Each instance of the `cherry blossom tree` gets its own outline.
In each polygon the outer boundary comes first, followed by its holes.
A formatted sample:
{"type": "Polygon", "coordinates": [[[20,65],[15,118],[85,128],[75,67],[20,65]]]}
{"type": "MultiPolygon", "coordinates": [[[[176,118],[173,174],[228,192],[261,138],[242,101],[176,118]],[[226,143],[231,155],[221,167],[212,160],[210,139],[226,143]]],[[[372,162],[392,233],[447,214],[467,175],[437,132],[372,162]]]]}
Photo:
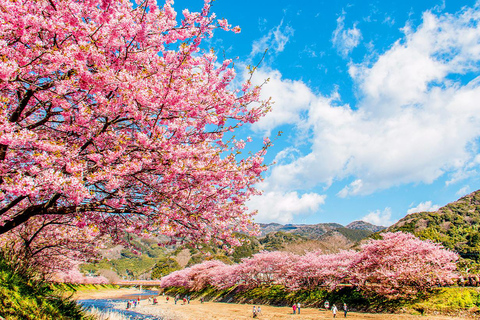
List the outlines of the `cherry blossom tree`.
{"type": "Polygon", "coordinates": [[[225,264],[221,265],[214,269],[210,269],[208,273],[210,280],[211,285],[221,290],[231,288],[241,283],[240,274],[237,270],[240,268],[240,264],[235,264],[231,265],[225,264]]]}
{"type": "Polygon", "coordinates": [[[240,154],[248,141],[232,139],[232,131],[239,127],[256,121],[269,110],[268,102],[259,101],[259,88],[247,81],[237,89],[232,88],[235,75],[231,60],[218,61],[213,51],[202,51],[202,40],[212,36],[215,29],[239,31],[238,27],[232,28],[226,20],[218,20],[210,10],[211,0],[206,0],[200,12],[183,11],[183,18],[178,23],[172,0],[167,0],[163,7],[157,7],[156,1],[140,1],[134,5],[128,0],[20,0],[0,2],[0,236],[36,218],[36,225],[62,217],[79,228],[101,234],[110,233],[116,241],[121,239],[125,231],[137,233],[154,231],[190,241],[224,241],[236,244],[232,232],[250,230],[252,213],[247,211],[245,200],[259,192],[254,187],[266,168],[262,163],[269,139],[259,152],[247,155],[240,154]]]}
{"type": "Polygon", "coordinates": [[[222,262],[217,260],[208,260],[198,264],[194,265],[186,270],[186,281],[187,283],[185,287],[189,289],[198,291],[203,289],[209,285],[212,285],[212,278],[213,274],[217,273],[219,269],[226,265],[222,262]]]}
{"type": "Polygon", "coordinates": [[[188,287],[189,268],[185,268],[187,269],[178,270],[173,272],[168,275],[161,278],[160,285],[162,288],[173,287],[188,287]]]}
{"type": "Polygon", "coordinates": [[[445,249],[442,245],[428,240],[420,240],[410,233],[397,232],[393,233],[389,232],[382,234],[383,239],[370,241],[361,247],[358,257],[352,264],[351,268],[352,272],[350,282],[364,292],[372,292],[392,298],[410,298],[435,286],[452,284],[457,277],[456,268],[456,263],[458,259],[458,254],[445,249]]]}
{"type": "Polygon", "coordinates": [[[291,290],[323,288],[330,291],[338,289],[341,284],[353,286],[365,293],[373,293],[393,299],[414,297],[434,287],[452,284],[457,277],[456,268],[457,254],[446,249],[440,244],[418,239],[412,234],[399,232],[382,234],[383,239],[369,241],[357,251],[350,250],[331,254],[324,254],[320,251],[308,252],[303,256],[282,252],[262,252],[233,265],[210,261],[170,274],[162,279],[162,287],[176,286],[185,287],[191,290],[199,290],[211,285],[219,289],[225,289],[240,285],[244,288],[253,288],[265,285],[280,284],[291,290]]]}
{"type": "Polygon", "coordinates": [[[255,287],[267,284],[283,284],[283,275],[287,272],[295,268],[295,262],[299,257],[288,252],[274,251],[272,252],[261,252],[254,255],[250,258],[244,258],[235,270],[238,282],[242,284],[246,287],[255,287]]]}
{"type": "Polygon", "coordinates": [[[352,263],[357,260],[358,253],[352,250],[331,254],[325,254],[320,251],[316,251],[308,252],[304,255],[299,257],[296,262],[295,267],[284,273],[286,287],[292,290],[305,289],[314,289],[320,287],[325,287],[330,290],[334,290],[341,284],[347,284],[352,271],[352,263]]]}
{"type": "Polygon", "coordinates": [[[12,267],[18,270],[33,269],[40,274],[44,276],[49,276],[55,272],[66,272],[74,267],[80,262],[88,261],[97,257],[99,248],[102,247],[102,239],[94,228],[79,228],[76,226],[77,220],[71,217],[57,216],[50,219],[44,216],[36,216],[14,229],[0,237],[0,246],[10,261],[12,267]]]}

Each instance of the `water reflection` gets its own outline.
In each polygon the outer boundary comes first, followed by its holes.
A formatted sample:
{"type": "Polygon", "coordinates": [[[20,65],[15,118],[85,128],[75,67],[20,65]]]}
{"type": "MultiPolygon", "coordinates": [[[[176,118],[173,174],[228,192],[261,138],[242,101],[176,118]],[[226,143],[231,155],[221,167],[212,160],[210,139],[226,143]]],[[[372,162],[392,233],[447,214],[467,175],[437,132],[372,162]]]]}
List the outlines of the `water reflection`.
{"type": "Polygon", "coordinates": [[[162,320],[163,318],[157,316],[145,315],[135,312],[135,308],[127,310],[126,305],[128,300],[132,300],[144,296],[152,296],[158,293],[155,291],[145,291],[138,294],[129,295],[124,297],[124,299],[90,299],[78,300],[77,302],[83,306],[87,309],[95,308],[103,312],[114,312],[122,315],[126,318],[132,320],[162,320]]]}

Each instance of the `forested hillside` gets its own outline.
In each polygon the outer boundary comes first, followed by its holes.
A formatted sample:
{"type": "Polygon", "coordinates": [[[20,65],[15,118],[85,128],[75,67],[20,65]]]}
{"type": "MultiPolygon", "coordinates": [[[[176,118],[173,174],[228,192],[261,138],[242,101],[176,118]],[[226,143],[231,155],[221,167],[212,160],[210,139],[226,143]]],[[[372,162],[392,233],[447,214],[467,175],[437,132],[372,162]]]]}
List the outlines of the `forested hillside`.
{"type": "Polygon", "coordinates": [[[422,212],[410,214],[405,217],[387,229],[385,231],[403,231],[412,233],[422,239],[429,239],[437,242],[441,242],[444,246],[459,253],[462,258],[461,265],[472,270],[480,270],[478,266],[480,251],[480,189],[454,202],[450,203],[434,212],[422,212]]]}

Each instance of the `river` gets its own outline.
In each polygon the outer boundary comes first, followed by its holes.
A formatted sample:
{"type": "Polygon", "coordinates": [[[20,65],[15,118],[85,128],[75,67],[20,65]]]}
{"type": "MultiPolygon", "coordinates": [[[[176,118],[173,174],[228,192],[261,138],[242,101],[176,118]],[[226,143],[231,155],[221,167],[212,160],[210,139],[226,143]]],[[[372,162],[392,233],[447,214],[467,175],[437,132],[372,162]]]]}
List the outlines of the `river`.
{"type": "MultiPolygon", "coordinates": [[[[140,293],[132,295],[127,296],[122,299],[89,299],[77,300],[77,302],[83,306],[88,310],[94,308],[100,311],[105,312],[120,314],[122,315],[124,319],[135,320],[162,320],[163,318],[155,316],[140,314],[142,313],[135,312],[135,308],[128,309],[127,311],[126,306],[127,300],[133,300],[139,297],[152,296],[158,293],[155,291],[149,291],[145,290],[140,293]]],[[[146,303],[146,300],[142,300],[142,303],[146,303]]]]}

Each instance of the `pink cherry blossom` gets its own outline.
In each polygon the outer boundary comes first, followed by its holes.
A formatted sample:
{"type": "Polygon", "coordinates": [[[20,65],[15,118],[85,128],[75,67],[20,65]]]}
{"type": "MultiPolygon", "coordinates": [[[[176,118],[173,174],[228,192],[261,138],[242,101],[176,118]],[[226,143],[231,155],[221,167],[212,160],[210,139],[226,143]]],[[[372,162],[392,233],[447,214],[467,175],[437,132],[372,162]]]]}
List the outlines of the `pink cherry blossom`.
{"type": "Polygon", "coordinates": [[[239,286],[243,288],[253,288],[265,285],[282,285],[291,290],[308,289],[312,290],[320,288],[334,291],[341,285],[353,286],[365,293],[373,293],[393,299],[415,297],[418,293],[427,291],[433,287],[452,284],[457,277],[456,268],[457,254],[445,249],[439,244],[428,241],[421,240],[410,234],[399,232],[383,234],[381,240],[370,240],[357,251],[352,250],[326,254],[319,251],[309,252],[304,255],[299,255],[282,252],[262,252],[233,265],[210,261],[178,271],[162,278],[161,287],[177,286],[200,291],[208,285],[223,289],[239,286]]]}
{"type": "MultiPolygon", "coordinates": [[[[105,1],[39,0],[0,1],[0,174],[0,234],[7,238],[19,236],[7,234],[33,219],[37,225],[51,219],[75,220],[76,227],[109,235],[120,242],[125,231],[141,234],[145,232],[163,233],[181,241],[202,241],[206,239],[235,244],[233,233],[252,230],[252,215],[244,204],[250,197],[260,193],[255,188],[266,168],[263,162],[266,147],[250,155],[235,157],[245,142],[226,141],[225,134],[246,124],[258,121],[269,109],[268,102],[259,101],[259,87],[244,86],[244,91],[230,89],[236,75],[231,60],[219,61],[214,53],[202,50],[202,42],[218,29],[231,30],[227,20],[217,20],[210,11],[211,1],[206,0],[200,12],[183,11],[183,19],[178,20],[171,0],[159,8],[152,0],[134,6],[130,0],[105,1]]],[[[85,232],[81,230],[71,236],[81,236],[85,232]]]]}

